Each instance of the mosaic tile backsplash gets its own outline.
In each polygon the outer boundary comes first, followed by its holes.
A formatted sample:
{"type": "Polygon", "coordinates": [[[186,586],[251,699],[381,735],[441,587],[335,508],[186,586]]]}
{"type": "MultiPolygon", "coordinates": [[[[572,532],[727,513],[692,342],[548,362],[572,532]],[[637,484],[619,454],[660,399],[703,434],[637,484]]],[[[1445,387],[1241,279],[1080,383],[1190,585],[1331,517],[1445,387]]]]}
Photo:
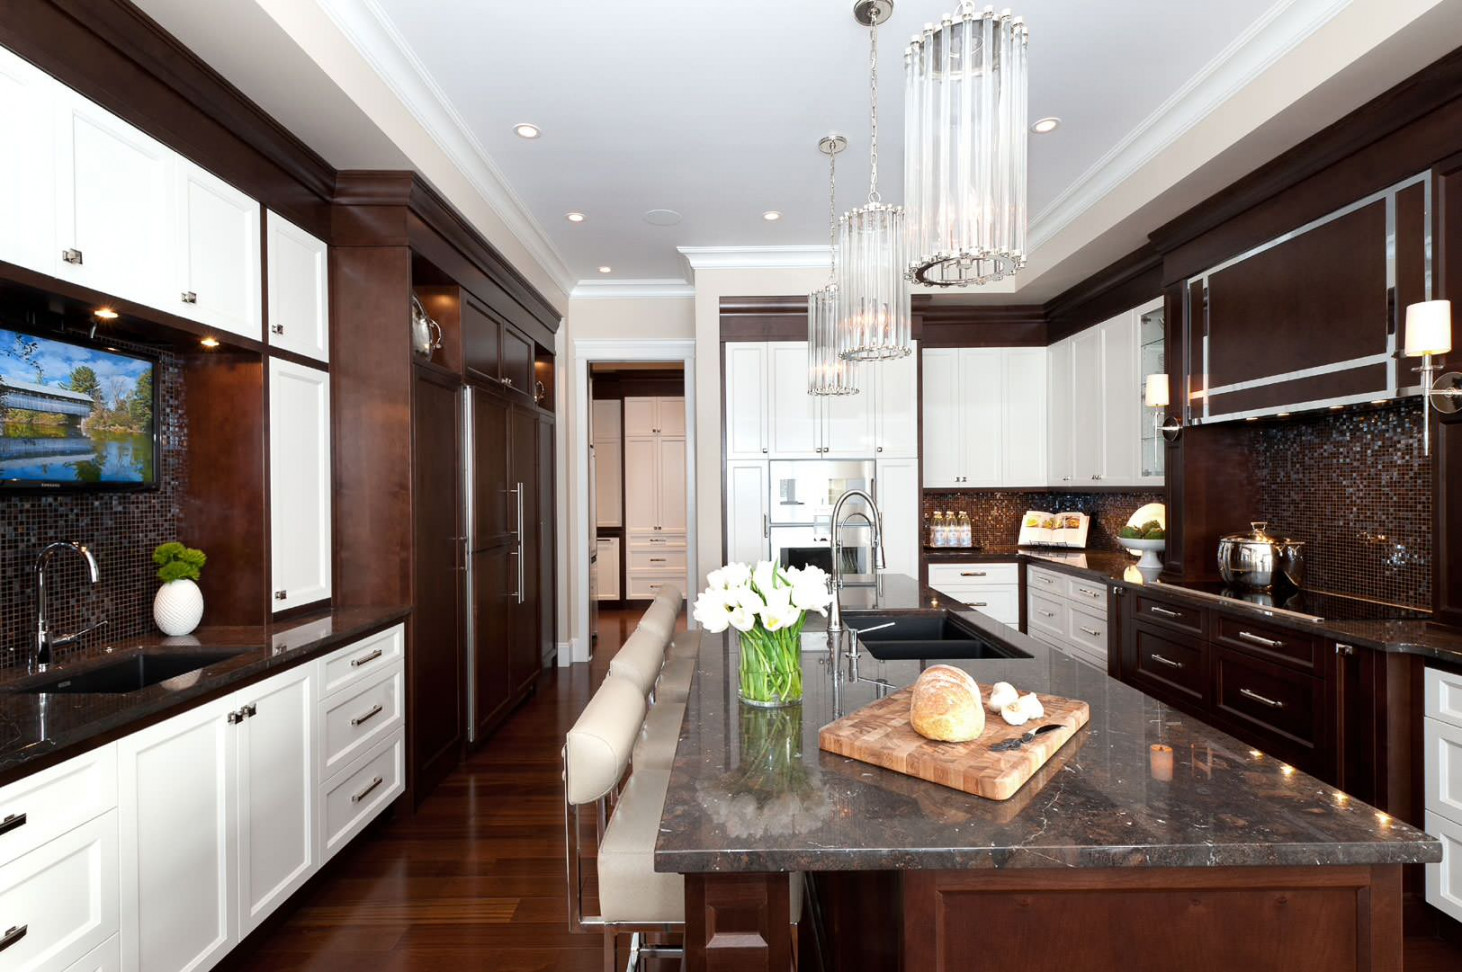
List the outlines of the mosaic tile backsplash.
{"type": "Polygon", "coordinates": [[[0,584],[5,596],[0,604],[0,670],[27,665],[33,647],[36,621],[34,565],[38,552],[51,541],[78,541],[89,546],[99,565],[99,583],[91,586],[80,558],[67,554],[55,555],[47,569],[48,620],[53,630],[68,633],[105,619],[109,626],[84,638],[80,644],[58,652],[58,659],[78,655],[152,630],[151,603],[158,584],[150,554],[159,543],[176,538],[188,438],[183,406],[184,389],[180,362],[174,354],[117,341],[118,348],[159,357],[157,429],[161,438],[157,490],[116,493],[57,492],[38,494],[0,494],[0,584]]]}
{"type": "MultiPolygon", "coordinates": [[[[1421,399],[1410,399],[1387,408],[1300,418],[1283,423],[1254,426],[1252,442],[1255,470],[1260,487],[1261,518],[1270,522],[1270,532],[1306,542],[1307,587],[1415,606],[1431,606],[1433,513],[1430,460],[1424,455],[1421,399]]],[[[1248,524],[1234,524],[1236,532],[1248,524]]]]}
{"type": "Polygon", "coordinates": [[[1162,492],[1139,491],[1116,493],[1052,493],[924,490],[920,520],[925,532],[934,511],[964,511],[970,515],[974,543],[984,547],[1015,544],[1018,536],[1021,516],[1028,510],[1052,512],[1082,511],[1091,517],[1088,534],[1088,548],[1096,550],[1118,550],[1116,534],[1138,508],[1150,502],[1165,502],[1162,492]]]}

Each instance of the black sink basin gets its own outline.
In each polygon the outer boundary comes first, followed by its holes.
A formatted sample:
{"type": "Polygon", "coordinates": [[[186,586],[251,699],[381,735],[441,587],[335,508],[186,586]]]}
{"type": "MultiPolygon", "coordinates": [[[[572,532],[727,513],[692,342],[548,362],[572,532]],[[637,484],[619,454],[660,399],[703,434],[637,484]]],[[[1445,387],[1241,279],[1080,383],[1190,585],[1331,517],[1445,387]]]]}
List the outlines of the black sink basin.
{"type": "Polygon", "coordinates": [[[194,672],[240,654],[247,649],[234,651],[190,652],[169,651],[163,652],[142,652],[107,663],[71,671],[60,672],[47,679],[17,686],[16,691],[33,694],[118,694],[131,692],[194,672]]]}
{"type": "Polygon", "coordinates": [[[917,614],[861,614],[845,617],[845,626],[855,631],[868,631],[867,635],[858,635],[859,644],[877,660],[938,659],[1003,659],[1032,657],[1029,653],[988,638],[947,612],[917,614]]]}

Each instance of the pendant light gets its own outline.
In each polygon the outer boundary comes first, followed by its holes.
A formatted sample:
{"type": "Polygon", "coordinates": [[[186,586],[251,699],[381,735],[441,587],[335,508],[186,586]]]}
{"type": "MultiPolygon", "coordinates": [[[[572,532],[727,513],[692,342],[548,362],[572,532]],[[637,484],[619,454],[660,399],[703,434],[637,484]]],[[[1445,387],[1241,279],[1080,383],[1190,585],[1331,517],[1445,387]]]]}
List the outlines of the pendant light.
{"type": "Polygon", "coordinates": [[[874,360],[904,357],[911,353],[911,314],[906,253],[905,214],[903,208],[883,203],[878,190],[877,29],[892,13],[893,0],[858,0],[854,7],[855,19],[870,30],[870,186],[867,204],[846,213],[839,222],[837,257],[838,354],[847,359],[874,360]]]}
{"type": "Polygon", "coordinates": [[[836,155],[847,147],[847,139],[840,135],[828,135],[818,141],[818,150],[829,157],[829,246],[830,270],[827,284],[811,293],[808,300],[808,357],[809,373],[808,394],[815,396],[844,396],[858,393],[855,377],[856,363],[839,356],[837,342],[837,297],[835,247],[837,225],[836,202],[836,155]]]}
{"type": "Polygon", "coordinates": [[[1027,195],[1027,29],[1022,19],[963,0],[954,14],[946,15],[938,26],[927,25],[905,51],[905,204],[910,212],[910,279],[935,286],[964,286],[991,282],[1017,273],[1026,263],[1027,195]]]}

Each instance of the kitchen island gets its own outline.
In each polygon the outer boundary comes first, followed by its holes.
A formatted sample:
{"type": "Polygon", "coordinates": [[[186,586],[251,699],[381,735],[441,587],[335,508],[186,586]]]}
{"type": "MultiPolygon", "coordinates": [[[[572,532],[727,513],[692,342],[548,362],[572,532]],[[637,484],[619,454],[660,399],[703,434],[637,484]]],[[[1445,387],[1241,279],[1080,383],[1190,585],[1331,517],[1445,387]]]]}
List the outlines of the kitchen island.
{"type": "Polygon", "coordinates": [[[855,679],[847,655],[830,656],[822,637],[810,636],[803,655],[805,701],[782,711],[747,708],[736,699],[737,644],[731,634],[703,638],[655,852],[655,869],[686,874],[686,968],[786,968],[792,951],[793,871],[808,876],[799,940],[827,968],[1336,969],[1401,967],[1401,865],[1439,860],[1439,842],[1055,649],[1013,631],[907,578],[890,576],[880,587],[843,591],[845,620],[856,628],[858,612],[949,611],[986,640],[1024,657],[949,662],[966,668],[984,687],[1003,679],[1022,689],[1087,701],[1092,719],[1012,799],[996,803],[818,750],[819,728],[912,682],[931,660],[880,661],[860,652],[855,679]]]}

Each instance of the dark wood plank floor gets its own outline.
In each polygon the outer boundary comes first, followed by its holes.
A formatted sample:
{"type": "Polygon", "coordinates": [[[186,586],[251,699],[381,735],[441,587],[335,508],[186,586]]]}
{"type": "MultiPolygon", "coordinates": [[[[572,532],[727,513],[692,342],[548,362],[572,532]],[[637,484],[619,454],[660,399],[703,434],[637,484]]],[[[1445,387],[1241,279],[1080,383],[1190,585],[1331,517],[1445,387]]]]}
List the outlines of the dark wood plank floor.
{"type": "MultiPolygon", "coordinates": [[[[640,612],[601,612],[595,662],[546,673],[536,695],[490,741],[423,803],[418,814],[389,821],[349,847],[288,908],[288,915],[252,938],[225,964],[228,969],[327,972],[601,970],[602,937],[568,933],[559,753],[565,733],[606,671],[609,659],[632,630],[640,612]]],[[[1405,972],[1460,972],[1462,950],[1434,939],[1408,939],[1405,972]]]]}

